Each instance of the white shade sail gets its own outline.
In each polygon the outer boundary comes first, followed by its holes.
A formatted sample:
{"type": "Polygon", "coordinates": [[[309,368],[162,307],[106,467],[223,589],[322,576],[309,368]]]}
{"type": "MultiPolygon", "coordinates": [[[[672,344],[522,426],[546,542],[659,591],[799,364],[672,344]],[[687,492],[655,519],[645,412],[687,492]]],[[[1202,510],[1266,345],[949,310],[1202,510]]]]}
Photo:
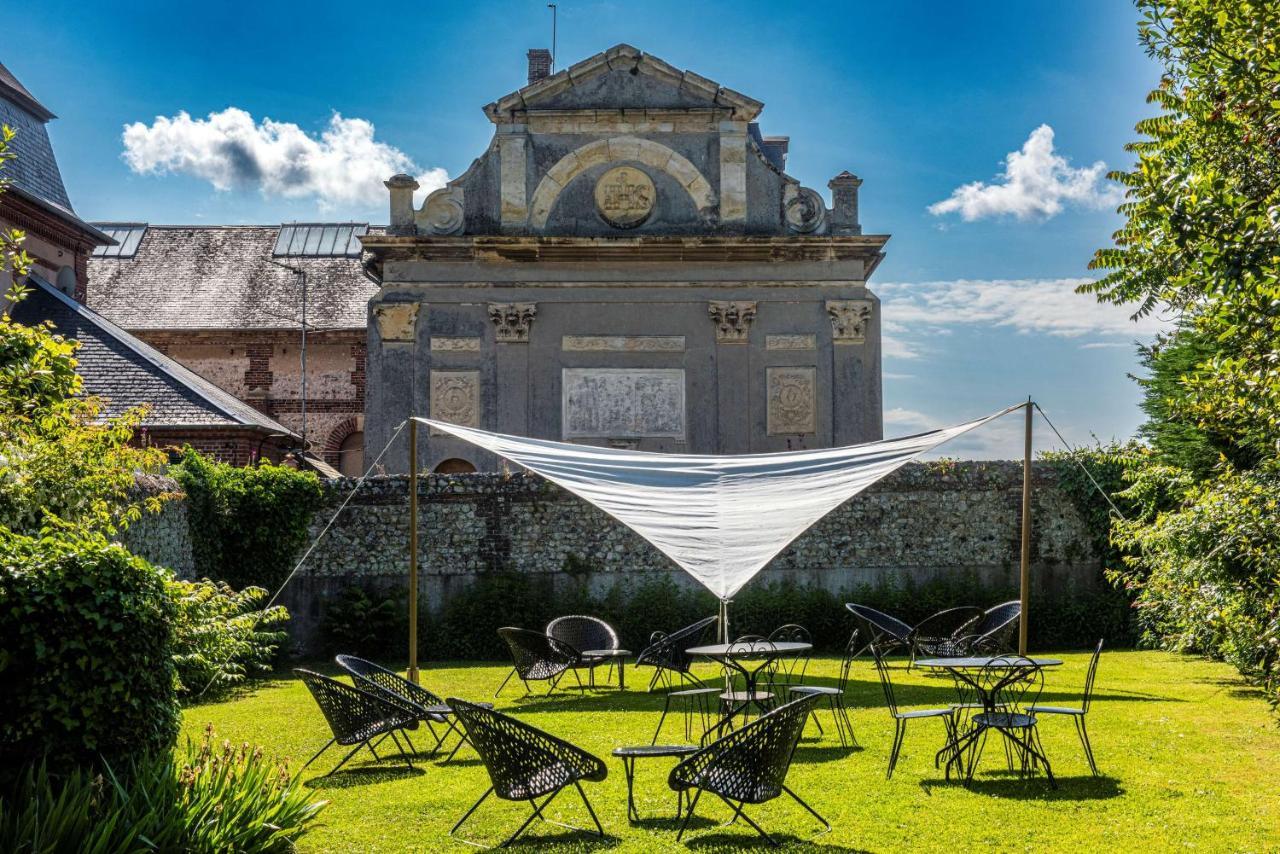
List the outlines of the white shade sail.
{"type": "Polygon", "coordinates": [[[635,531],[724,601],[728,600],[794,539],[837,506],[915,458],[945,442],[1025,405],[1020,404],[973,421],[911,436],[831,449],[727,456],[654,453],[517,437],[420,418],[415,420],[479,446],[539,474],[593,504],[635,531]]]}

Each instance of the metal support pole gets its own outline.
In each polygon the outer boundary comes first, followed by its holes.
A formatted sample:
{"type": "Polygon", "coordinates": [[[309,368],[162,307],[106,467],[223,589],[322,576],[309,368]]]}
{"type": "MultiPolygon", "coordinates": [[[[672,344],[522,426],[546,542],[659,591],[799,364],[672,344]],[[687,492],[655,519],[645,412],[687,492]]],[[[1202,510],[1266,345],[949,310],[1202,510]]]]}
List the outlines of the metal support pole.
{"type": "Polygon", "coordinates": [[[409,532],[409,652],[408,679],[415,684],[419,683],[418,668],[418,470],[417,453],[418,447],[417,434],[418,422],[411,417],[409,424],[409,515],[410,519],[409,532]]]}
{"type": "Polygon", "coordinates": [[[1022,520],[1020,570],[1020,602],[1021,612],[1019,622],[1019,654],[1023,656],[1027,655],[1030,585],[1031,526],[1031,503],[1033,404],[1030,397],[1025,407],[1025,424],[1022,502],[1021,508],[1022,520]]]}
{"type": "Polygon", "coordinates": [[[307,375],[308,371],[307,360],[307,277],[306,271],[298,270],[297,274],[300,280],[301,290],[301,346],[300,350],[301,372],[301,428],[302,450],[304,458],[308,452],[307,441],[308,432],[307,427],[307,375]]]}

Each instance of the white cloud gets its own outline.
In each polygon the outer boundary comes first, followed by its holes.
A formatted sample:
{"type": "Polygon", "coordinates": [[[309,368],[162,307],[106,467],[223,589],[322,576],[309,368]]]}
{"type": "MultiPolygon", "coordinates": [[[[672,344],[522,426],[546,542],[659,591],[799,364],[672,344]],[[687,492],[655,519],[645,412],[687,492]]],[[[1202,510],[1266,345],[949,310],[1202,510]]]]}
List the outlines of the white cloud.
{"type": "Polygon", "coordinates": [[[1119,188],[1105,180],[1106,164],[1100,161],[1084,168],[1072,168],[1067,158],[1055,151],[1053,129],[1045,123],[1034,130],[1019,150],[1006,154],[1004,171],[993,184],[977,181],[957,187],[949,198],[931,205],[927,210],[937,216],[958,212],[965,221],[1010,214],[1020,219],[1055,216],[1069,203],[1089,208],[1102,208],[1118,204],[1122,197],[1119,188]]]}
{"type": "Polygon", "coordinates": [[[257,189],[266,197],[315,198],[323,209],[352,205],[364,210],[387,205],[387,192],[382,182],[397,172],[413,173],[421,185],[418,198],[444,185],[448,177],[443,168],[421,170],[408,155],[397,148],[374,138],[374,125],[366,120],[333,114],[324,130],[316,137],[293,123],[264,118],[260,123],[244,110],[232,107],[196,120],[184,111],[170,118],[158,116],[151,125],[137,122],[124,126],[122,159],[138,174],[182,173],[205,180],[218,190],[257,189]]]}
{"type": "Polygon", "coordinates": [[[1106,344],[1127,345],[1135,339],[1148,339],[1171,323],[1167,319],[1149,316],[1133,322],[1129,308],[1099,303],[1092,296],[1075,293],[1075,288],[1090,279],[1066,278],[1058,279],[974,280],[966,279],[917,283],[883,283],[875,287],[882,300],[883,329],[894,339],[893,348],[886,346],[885,357],[918,358],[923,341],[946,333],[949,327],[968,325],[1011,328],[1021,334],[1039,334],[1065,338],[1090,338],[1106,344]]]}

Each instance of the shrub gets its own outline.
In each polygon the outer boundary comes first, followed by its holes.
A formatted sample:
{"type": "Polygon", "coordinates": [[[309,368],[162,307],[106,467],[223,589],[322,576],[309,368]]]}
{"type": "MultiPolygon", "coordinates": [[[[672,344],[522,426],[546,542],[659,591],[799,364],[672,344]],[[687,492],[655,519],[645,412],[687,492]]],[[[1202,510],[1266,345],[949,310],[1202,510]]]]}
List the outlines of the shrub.
{"type": "Polygon", "coordinates": [[[199,745],[188,742],[180,758],[167,751],[123,763],[119,775],[109,767],[101,774],[77,768],[64,775],[53,775],[45,764],[31,765],[0,800],[0,850],[127,852],[152,850],[220,854],[227,852],[291,852],[297,839],[304,835],[326,802],[312,800],[284,765],[265,760],[260,749],[216,743],[210,728],[199,745]]]}
{"type": "MultiPolygon", "coordinates": [[[[717,601],[709,592],[662,577],[636,583],[618,582],[601,595],[592,595],[584,585],[555,585],[545,576],[489,572],[478,577],[471,586],[455,593],[435,616],[428,617],[425,601],[421,607],[420,653],[424,659],[503,659],[509,654],[495,630],[503,625],[540,629],[554,617],[572,613],[594,614],[613,624],[625,646],[638,653],[654,630],[672,631],[718,611],[717,601]]],[[[819,651],[835,653],[843,649],[854,623],[843,603],[860,602],[914,623],[937,611],[965,603],[986,607],[1018,596],[1017,588],[980,583],[974,575],[963,574],[919,582],[879,583],[833,593],[821,587],[780,582],[751,584],[736,597],[730,607],[731,635],[767,634],[784,623],[799,623],[809,630],[819,651]]],[[[1135,638],[1128,592],[1111,587],[1100,578],[1094,586],[1049,594],[1035,591],[1031,601],[1030,644],[1035,649],[1087,648],[1104,636],[1110,646],[1130,645],[1135,638]]],[[[333,652],[354,651],[365,641],[370,654],[400,657],[407,644],[404,594],[381,594],[354,587],[331,607],[322,628],[326,646],[333,652]],[[382,615],[361,628],[360,615],[382,615]],[[356,627],[344,635],[337,627],[356,627]]]]}
{"type": "Polygon", "coordinates": [[[71,763],[90,764],[100,758],[112,761],[144,751],[170,749],[178,728],[172,625],[176,607],[166,590],[167,574],[99,536],[31,538],[0,530],[0,670],[0,766],[13,768],[46,755],[57,768],[71,763]]]}
{"type": "Polygon", "coordinates": [[[262,587],[249,587],[237,592],[224,582],[175,580],[169,583],[169,591],[177,606],[175,626],[175,661],[180,695],[213,698],[242,683],[249,674],[270,671],[277,648],[287,640],[287,634],[277,628],[290,619],[287,610],[278,605],[264,611],[262,607],[270,594],[262,587]]]}
{"type": "Polygon", "coordinates": [[[237,588],[258,585],[274,589],[284,581],[296,556],[307,540],[309,523],[323,493],[316,475],[263,461],[256,466],[238,467],[209,460],[188,447],[173,474],[187,494],[187,509],[196,569],[200,575],[226,582],[237,588]]]}

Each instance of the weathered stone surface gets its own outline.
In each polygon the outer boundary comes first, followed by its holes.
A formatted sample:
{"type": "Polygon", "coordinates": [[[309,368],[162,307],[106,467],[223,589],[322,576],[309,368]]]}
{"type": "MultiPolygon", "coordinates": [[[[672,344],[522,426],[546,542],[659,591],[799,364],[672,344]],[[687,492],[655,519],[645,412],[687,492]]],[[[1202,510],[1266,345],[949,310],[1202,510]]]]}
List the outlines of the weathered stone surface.
{"type": "Polygon", "coordinates": [[[766,349],[773,351],[810,351],[816,349],[816,336],[811,334],[798,334],[794,335],[766,335],[766,349]]]}
{"type": "Polygon", "coordinates": [[[769,367],[767,371],[767,394],[768,398],[767,427],[768,435],[808,434],[816,431],[816,367],[769,367]]]}
{"type": "Polygon", "coordinates": [[[596,369],[565,369],[563,373],[563,438],[624,438],[669,437],[682,438],[685,434],[685,378],[683,369],[596,369]]]}
{"type": "Polygon", "coordinates": [[[452,337],[432,336],[430,343],[430,349],[434,352],[481,352],[481,339],[477,337],[452,337]]]}
{"type": "Polygon", "coordinates": [[[416,301],[405,303],[384,303],[373,306],[373,312],[381,341],[385,343],[412,343],[415,339],[416,321],[420,306],[416,301]]]}
{"type": "Polygon", "coordinates": [[[508,304],[488,304],[488,314],[495,327],[496,341],[508,343],[528,343],[531,325],[537,314],[536,303],[510,303],[508,304]]]}
{"type": "Polygon", "coordinates": [[[874,304],[869,300],[830,300],[825,303],[831,321],[833,333],[833,339],[836,344],[863,344],[866,339],[868,323],[872,315],[874,304]]]}
{"type": "Polygon", "coordinates": [[[600,336],[570,335],[562,337],[562,349],[568,351],[590,352],[594,351],[617,352],[682,352],[685,348],[685,336],[600,336]]]}
{"type": "Polygon", "coordinates": [[[711,301],[708,305],[708,314],[715,325],[717,343],[747,343],[751,322],[755,317],[758,305],[756,301],[711,301]]]}
{"type": "MultiPolygon", "coordinates": [[[[468,427],[478,427],[480,423],[480,373],[476,371],[433,371],[430,376],[430,410],[432,419],[468,427]]],[[[432,435],[440,435],[436,430],[432,435]]]]}

